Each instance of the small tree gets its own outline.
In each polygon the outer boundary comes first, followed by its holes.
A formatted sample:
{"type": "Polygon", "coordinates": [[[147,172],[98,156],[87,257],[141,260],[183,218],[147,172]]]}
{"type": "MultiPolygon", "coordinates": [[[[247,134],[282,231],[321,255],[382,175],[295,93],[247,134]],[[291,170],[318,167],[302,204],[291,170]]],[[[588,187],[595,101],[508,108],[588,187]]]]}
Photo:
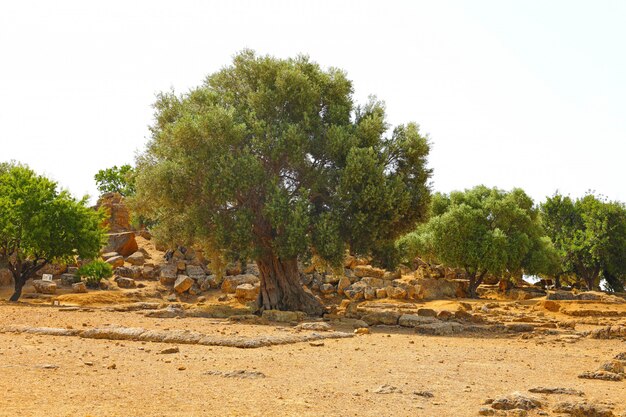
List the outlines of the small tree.
{"type": "Polygon", "coordinates": [[[497,276],[509,275],[534,274],[548,271],[554,268],[555,254],[550,240],[545,236],[532,201],[521,189],[515,189],[510,192],[479,186],[463,192],[453,192],[449,195],[437,194],[433,197],[431,219],[412,233],[399,240],[398,245],[411,256],[421,255],[455,268],[464,268],[469,279],[469,296],[476,297],[476,291],[487,273],[497,276]]]}
{"type": "Polygon", "coordinates": [[[311,314],[321,314],[324,310],[320,302],[301,287],[297,260],[312,254],[333,264],[340,264],[347,247],[355,253],[370,254],[390,260],[389,249],[398,235],[412,229],[424,218],[429,199],[427,157],[430,147],[416,124],[400,125],[389,134],[383,104],[372,99],[365,107],[355,107],[352,98],[352,84],[338,68],[325,71],[305,57],[284,60],[271,57],[258,57],[250,50],[235,56],[233,65],[209,76],[203,85],[181,96],[170,93],[160,94],[156,103],[155,122],[146,152],[138,160],[136,210],[157,222],[153,230],[161,240],[194,242],[224,256],[255,259],[260,271],[259,309],[301,310],[311,314]]]}
{"type": "Polygon", "coordinates": [[[98,171],[94,177],[98,191],[102,194],[109,192],[117,192],[126,197],[131,196],[135,194],[135,169],[129,165],[126,164],[119,167],[116,166],[98,171]]]}
{"type": "Polygon", "coordinates": [[[68,262],[77,257],[88,258],[97,256],[104,240],[104,233],[100,226],[103,220],[103,215],[87,207],[87,198],[77,201],[66,191],[57,191],[56,183],[42,176],[36,175],[30,168],[14,163],[0,164],[0,264],[6,265],[12,273],[15,284],[15,291],[9,300],[17,301],[27,280],[47,264],[55,261],[68,262]]]}
{"type": "Polygon", "coordinates": [[[101,280],[105,278],[110,278],[113,274],[113,269],[111,265],[102,260],[95,260],[80,267],[75,275],[79,279],[83,278],[87,286],[91,288],[98,288],[101,280]]]}

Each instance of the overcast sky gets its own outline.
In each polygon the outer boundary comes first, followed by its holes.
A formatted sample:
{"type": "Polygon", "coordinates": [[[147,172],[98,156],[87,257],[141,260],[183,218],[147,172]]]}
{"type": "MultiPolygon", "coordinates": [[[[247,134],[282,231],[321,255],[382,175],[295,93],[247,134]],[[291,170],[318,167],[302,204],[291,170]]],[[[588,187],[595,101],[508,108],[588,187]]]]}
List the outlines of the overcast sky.
{"type": "Polygon", "coordinates": [[[522,187],[537,201],[558,190],[576,197],[591,189],[612,199],[626,201],[626,1],[532,1],[528,0],[508,1],[181,1],[13,1],[0,2],[0,161],[18,160],[51,177],[77,196],[97,194],[92,176],[100,169],[132,162],[145,146],[156,92],[173,88],[180,93],[200,84],[205,76],[229,64],[234,53],[248,47],[260,53],[289,58],[303,52],[325,67],[343,68],[354,82],[356,100],[362,103],[371,93],[386,102],[391,124],[416,121],[431,138],[432,148],[429,163],[434,170],[433,189],[446,192],[482,184],[506,189],[522,187]]]}

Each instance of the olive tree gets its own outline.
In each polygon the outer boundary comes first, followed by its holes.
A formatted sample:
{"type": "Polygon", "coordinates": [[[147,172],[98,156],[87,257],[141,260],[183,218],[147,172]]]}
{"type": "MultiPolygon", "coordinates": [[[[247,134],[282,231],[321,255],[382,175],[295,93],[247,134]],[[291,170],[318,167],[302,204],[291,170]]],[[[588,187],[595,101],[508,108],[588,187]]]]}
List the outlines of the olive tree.
{"type": "Polygon", "coordinates": [[[232,65],[208,76],[203,84],[180,96],[171,91],[158,95],[151,139],[137,162],[135,209],[156,222],[153,231],[157,237],[200,244],[227,257],[254,259],[259,267],[261,283],[259,309],[301,310],[311,314],[322,314],[323,305],[300,285],[298,260],[313,254],[332,264],[339,264],[348,248],[354,253],[371,255],[391,262],[390,250],[396,237],[413,228],[426,214],[430,195],[427,183],[431,172],[425,165],[430,145],[415,123],[400,125],[390,131],[383,104],[373,99],[363,106],[354,106],[352,85],[343,71],[333,68],[325,70],[307,58],[279,59],[244,51],[234,57],[232,65]]]}
{"type": "Polygon", "coordinates": [[[399,239],[398,244],[408,256],[422,255],[450,267],[464,269],[469,279],[469,296],[476,297],[476,291],[486,274],[497,276],[527,274],[537,274],[554,270],[558,261],[550,239],[545,234],[538,215],[538,209],[534,207],[532,199],[521,189],[514,189],[509,192],[483,186],[478,186],[469,190],[452,192],[448,195],[438,193],[433,197],[430,220],[415,231],[399,239]]]}
{"type": "Polygon", "coordinates": [[[590,290],[599,288],[601,279],[605,279],[608,288],[615,291],[623,290],[626,279],[626,207],[620,202],[606,201],[591,194],[575,200],[557,193],[541,204],[543,222],[559,253],[561,261],[560,270],[565,274],[573,275],[584,282],[585,286],[590,290]]]}
{"type": "Polygon", "coordinates": [[[87,258],[98,256],[104,238],[104,232],[100,226],[103,220],[103,214],[93,210],[87,206],[87,197],[77,201],[66,191],[58,191],[56,183],[42,176],[36,175],[30,168],[14,163],[0,164],[0,265],[8,267],[14,278],[15,290],[9,301],[17,301],[27,280],[47,264],[56,261],[71,261],[76,257],[87,258]]]}

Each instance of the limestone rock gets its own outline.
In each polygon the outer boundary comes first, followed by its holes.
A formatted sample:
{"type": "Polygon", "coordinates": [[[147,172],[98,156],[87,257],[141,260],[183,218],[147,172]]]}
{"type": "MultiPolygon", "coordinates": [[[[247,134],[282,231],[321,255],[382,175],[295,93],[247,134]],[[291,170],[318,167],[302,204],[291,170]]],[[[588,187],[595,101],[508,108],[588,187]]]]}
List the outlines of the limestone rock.
{"type": "Polygon", "coordinates": [[[434,323],[439,321],[433,317],[422,316],[411,314],[405,314],[399,317],[398,323],[400,326],[407,327],[416,327],[425,324],[429,324],[434,323]]]}
{"type": "Polygon", "coordinates": [[[75,283],[79,282],[80,278],[73,274],[67,273],[65,273],[61,275],[61,284],[64,286],[71,286],[75,283]]]}
{"type": "Polygon", "coordinates": [[[134,253],[138,250],[138,246],[136,241],[134,232],[122,232],[118,233],[112,233],[108,234],[108,242],[106,246],[102,251],[106,253],[107,252],[116,252],[123,256],[129,256],[134,253]]]}
{"type": "Polygon", "coordinates": [[[135,266],[128,267],[122,266],[115,268],[114,273],[119,276],[128,278],[137,279],[141,278],[142,272],[142,271],[141,267],[135,266]]]}
{"type": "Polygon", "coordinates": [[[244,284],[254,284],[259,282],[259,278],[251,274],[245,274],[239,275],[229,276],[225,277],[222,283],[221,290],[225,293],[235,293],[238,286],[244,284]]]}
{"type": "Polygon", "coordinates": [[[360,318],[364,321],[369,325],[376,325],[380,324],[391,325],[397,325],[401,313],[394,311],[372,311],[360,318]]]}
{"type": "Polygon", "coordinates": [[[186,265],[186,267],[185,271],[186,275],[192,278],[197,280],[202,279],[206,276],[205,270],[201,267],[202,266],[189,264],[190,265],[186,265]]]}
{"type": "Polygon", "coordinates": [[[345,289],[349,287],[351,283],[349,278],[345,276],[342,276],[339,280],[337,284],[337,291],[339,295],[343,295],[345,289]]]}
{"type": "Polygon", "coordinates": [[[379,299],[385,298],[387,297],[387,293],[385,289],[383,288],[381,289],[376,289],[376,298],[379,299]]]}
{"type": "Polygon", "coordinates": [[[38,280],[33,280],[33,282],[32,283],[37,293],[46,294],[55,294],[57,289],[57,287],[56,283],[48,281],[38,280]]]}
{"type": "Polygon", "coordinates": [[[363,295],[366,301],[367,300],[371,300],[376,299],[376,289],[372,288],[373,287],[368,287],[363,291],[363,295]]]}
{"type": "Polygon", "coordinates": [[[264,310],[262,314],[262,318],[266,319],[273,322],[295,322],[300,321],[306,318],[306,313],[297,311],[291,311],[269,310],[264,310]]]}
{"type": "Polygon", "coordinates": [[[194,283],[193,279],[185,275],[178,275],[178,276],[174,284],[174,289],[177,293],[181,294],[187,291],[191,288],[194,283]]]}
{"type": "Polygon", "coordinates": [[[114,257],[112,257],[106,260],[105,262],[109,264],[114,268],[120,267],[124,265],[124,257],[120,255],[114,257]]]}
{"type": "Polygon", "coordinates": [[[394,299],[405,299],[407,294],[405,290],[399,287],[389,286],[385,287],[385,288],[387,295],[387,297],[394,299]]]}
{"type": "Polygon", "coordinates": [[[603,405],[596,404],[585,401],[578,402],[564,401],[556,404],[553,409],[554,412],[559,413],[568,414],[574,417],[614,417],[614,413],[610,409],[603,405]]]}
{"type": "Polygon", "coordinates": [[[169,265],[165,265],[161,268],[160,275],[160,283],[164,285],[170,285],[174,284],[177,278],[177,269],[175,265],[167,264],[169,265]]]}
{"type": "Polygon", "coordinates": [[[417,314],[418,316],[429,317],[435,317],[437,316],[437,312],[435,310],[428,308],[420,308],[417,310],[417,314]]]}
{"type": "Polygon", "coordinates": [[[117,277],[115,280],[119,288],[134,288],[136,287],[136,283],[134,279],[125,277],[117,277]]]}
{"type": "Polygon", "coordinates": [[[529,410],[542,407],[542,403],[536,398],[530,396],[526,396],[518,392],[513,393],[504,397],[496,398],[491,404],[491,408],[498,410],[511,410],[516,409],[529,410]]]}
{"type": "Polygon", "coordinates": [[[306,323],[302,323],[295,327],[298,330],[321,331],[330,331],[333,329],[332,328],[328,323],[324,322],[308,322],[306,323]]]}
{"type": "Polygon", "coordinates": [[[145,264],[144,264],[142,269],[141,270],[141,278],[148,280],[152,280],[156,277],[157,271],[155,267],[151,265],[145,264]]]}
{"type": "Polygon", "coordinates": [[[257,299],[260,291],[260,286],[246,283],[247,284],[242,284],[237,286],[235,292],[235,296],[238,300],[243,301],[253,301],[257,299]]]}
{"type": "Polygon", "coordinates": [[[74,293],[85,293],[87,292],[87,288],[85,283],[83,282],[78,282],[73,284],[72,285],[72,289],[74,293]]]}
{"type": "Polygon", "coordinates": [[[143,265],[145,262],[145,256],[141,251],[137,251],[126,258],[126,262],[130,263],[132,265],[143,265]]]}
{"type": "Polygon", "coordinates": [[[595,379],[609,381],[613,381],[618,382],[623,380],[623,375],[603,370],[599,370],[594,372],[584,372],[577,377],[587,379],[595,379]]]}
{"type": "Polygon", "coordinates": [[[333,285],[329,283],[325,283],[320,286],[320,292],[322,292],[322,294],[330,294],[334,292],[335,290],[335,289],[333,285]]]}
{"type": "Polygon", "coordinates": [[[130,214],[128,209],[124,203],[124,199],[122,195],[115,192],[103,194],[98,200],[96,208],[102,207],[108,215],[108,217],[105,221],[105,225],[113,232],[117,232],[130,230],[130,214]]]}
{"type": "Polygon", "coordinates": [[[379,268],[375,268],[369,265],[358,265],[353,269],[356,276],[362,278],[364,277],[383,278],[385,271],[379,268]]]}

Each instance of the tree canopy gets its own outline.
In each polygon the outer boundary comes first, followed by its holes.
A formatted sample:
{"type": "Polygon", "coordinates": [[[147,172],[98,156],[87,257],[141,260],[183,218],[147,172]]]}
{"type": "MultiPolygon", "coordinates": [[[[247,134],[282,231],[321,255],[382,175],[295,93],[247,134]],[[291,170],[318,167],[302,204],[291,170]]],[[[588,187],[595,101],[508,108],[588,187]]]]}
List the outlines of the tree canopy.
{"type": "Polygon", "coordinates": [[[103,218],[102,214],[93,210],[87,206],[87,198],[77,201],[66,191],[58,191],[56,183],[42,176],[38,176],[30,168],[14,163],[2,163],[0,167],[0,264],[7,266],[12,272],[15,283],[15,292],[11,298],[12,302],[19,299],[23,287],[27,279],[47,264],[56,261],[71,261],[76,257],[87,258],[98,256],[104,238],[104,231],[100,228],[103,218]]]}
{"type": "Polygon", "coordinates": [[[151,139],[144,154],[137,161],[137,208],[147,217],[156,220],[155,234],[166,240],[182,239],[203,244],[228,256],[248,257],[256,260],[261,274],[260,308],[302,310],[316,314],[322,313],[321,304],[299,286],[297,259],[313,254],[333,264],[340,264],[347,248],[355,253],[373,255],[382,262],[392,263],[394,241],[400,234],[412,229],[425,218],[430,196],[428,182],[431,172],[425,164],[430,145],[415,123],[396,126],[391,132],[385,117],[384,104],[373,99],[363,106],[354,105],[352,84],[341,70],[334,68],[326,70],[303,56],[291,59],[257,56],[250,50],[234,56],[233,64],[207,77],[203,84],[182,95],[169,92],[158,95],[151,139]]]}
{"type": "Polygon", "coordinates": [[[126,197],[131,196],[135,194],[135,172],[134,168],[127,164],[117,167],[116,165],[110,168],[99,170],[94,177],[98,191],[102,194],[110,192],[117,192],[126,197]]]}
{"type": "Polygon", "coordinates": [[[504,274],[536,274],[553,271],[558,266],[558,258],[550,240],[545,234],[540,222],[538,209],[534,207],[532,199],[521,189],[514,189],[509,192],[483,186],[478,186],[469,190],[452,192],[448,195],[438,193],[433,197],[430,220],[415,231],[400,239],[398,243],[409,256],[421,255],[453,268],[463,268],[470,279],[469,290],[471,296],[476,296],[476,290],[487,273],[500,277],[504,274]]]}
{"type": "Polygon", "coordinates": [[[623,203],[604,201],[591,193],[577,200],[556,193],[541,205],[542,217],[546,227],[553,239],[561,261],[560,274],[572,276],[583,281],[588,289],[598,289],[601,279],[605,279],[608,288],[614,291],[622,291],[626,282],[626,208],[623,203]]]}

